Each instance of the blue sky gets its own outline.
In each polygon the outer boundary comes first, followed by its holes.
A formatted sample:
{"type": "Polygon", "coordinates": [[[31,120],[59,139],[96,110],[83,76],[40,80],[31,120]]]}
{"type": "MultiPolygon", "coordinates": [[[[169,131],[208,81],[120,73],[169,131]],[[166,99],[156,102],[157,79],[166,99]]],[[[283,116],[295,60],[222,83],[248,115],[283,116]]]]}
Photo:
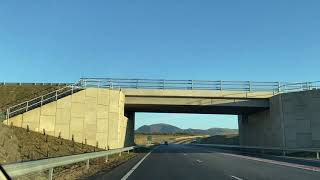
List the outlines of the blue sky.
{"type": "MultiPolygon", "coordinates": [[[[272,81],[306,81],[319,80],[320,54],[320,1],[316,0],[303,1],[299,0],[252,0],[198,1],[184,0],[140,1],[136,0],[120,1],[85,1],[77,0],[59,1],[39,0],[19,1],[0,1],[0,60],[1,64],[0,81],[45,82],[73,82],[82,77],[164,78],[169,79],[239,80],[272,81]]],[[[188,126],[195,127],[200,123],[201,127],[216,126],[205,121],[198,123],[191,122],[188,126]]],[[[188,125],[177,120],[172,120],[173,124],[183,127],[188,125]]],[[[226,123],[221,125],[232,128],[236,123],[233,116],[233,124],[226,123]]],[[[143,115],[138,119],[146,119],[152,115],[143,115]]],[[[214,119],[225,118],[209,116],[214,119]]]]}

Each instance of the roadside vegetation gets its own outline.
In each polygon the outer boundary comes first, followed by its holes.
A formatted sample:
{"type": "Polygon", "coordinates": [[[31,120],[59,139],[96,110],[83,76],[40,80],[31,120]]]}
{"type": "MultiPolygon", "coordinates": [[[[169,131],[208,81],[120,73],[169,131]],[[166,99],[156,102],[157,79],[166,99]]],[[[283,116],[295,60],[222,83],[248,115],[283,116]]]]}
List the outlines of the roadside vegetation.
{"type": "Polygon", "coordinates": [[[218,135],[206,137],[199,139],[199,143],[204,144],[215,144],[232,145],[239,145],[239,135],[237,134],[228,134],[226,135],[218,135]]]}
{"type": "MultiPolygon", "coordinates": [[[[169,142],[173,142],[179,139],[184,138],[192,137],[194,135],[180,133],[174,134],[168,134],[154,133],[150,134],[144,133],[136,133],[135,136],[135,143],[138,145],[144,145],[149,143],[148,140],[148,136],[151,136],[152,138],[151,143],[156,144],[160,144],[164,142],[165,141],[169,142]]],[[[195,134],[194,136],[196,136],[195,134]]]]}
{"type": "Polygon", "coordinates": [[[29,84],[31,85],[0,85],[0,121],[4,119],[5,117],[5,112],[8,107],[24,102],[33,98],[38,97],[61,88],[65,86],[61,85],[33,85],[29,84]]]}
{"type": "Polygon", "coordinates": [[[19,162],[33,160],[43,159],[47,158],[63,156],[97,151],[104,150],[97,147],[92,146],[82,143],[78,143],[73,141],[51,136],[44,133],[40,133],[29,131],[26,129],[12,126],[8,126],[0,123],[0,163],[3,164],[15,162],[19,162]]]}

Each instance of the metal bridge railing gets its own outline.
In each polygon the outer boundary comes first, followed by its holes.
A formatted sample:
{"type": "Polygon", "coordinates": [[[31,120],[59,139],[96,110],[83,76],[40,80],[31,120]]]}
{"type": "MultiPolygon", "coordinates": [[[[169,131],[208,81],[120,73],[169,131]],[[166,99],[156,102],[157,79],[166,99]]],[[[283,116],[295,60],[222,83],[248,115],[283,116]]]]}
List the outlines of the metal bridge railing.
{"type": "Polygon", "coordinates": [[[110,78],[81,78],[80,81],[81,86],[86,87],[93,87],[116,88],[123,88],[146,89],[178,89],[201,90],[218,90],[233,91],[256,92],[266,92],[281,93],[288,92],[309,90],[316,89],[320,89],[320,81],[310,82],[291,83],[287,82],[268,82],[246,81],[212,81],[190,80],[175,80],[153,79],[122,79],[118,78],[114,79],[110,78]]]}

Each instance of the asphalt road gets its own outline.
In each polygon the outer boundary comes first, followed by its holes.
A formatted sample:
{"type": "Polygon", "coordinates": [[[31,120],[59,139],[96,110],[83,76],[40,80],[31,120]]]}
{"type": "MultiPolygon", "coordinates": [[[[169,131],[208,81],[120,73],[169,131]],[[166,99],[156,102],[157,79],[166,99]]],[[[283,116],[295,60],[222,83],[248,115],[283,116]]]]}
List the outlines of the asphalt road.
{"type": "Polygon", "coordinates": [[[167,146],[162,145],[152,151],[149,155],[145,154],[141,154],[126,163],[121,165],[109,172],[101,172],[89,178],[90,179],[111,179],[144,180],[190,180],[203,180],[207,179],[228,180],[262,180],[266,179],[271,180],[320,180],[320,168],[315,168],[315,171],[309,170],[304,170],[310,168],[309,166],[302,166],[296,164],[264,159],[255,157],[250,157],[228,153],[212,148],[199,147],[190,145],[171,144],[167,146]]]}

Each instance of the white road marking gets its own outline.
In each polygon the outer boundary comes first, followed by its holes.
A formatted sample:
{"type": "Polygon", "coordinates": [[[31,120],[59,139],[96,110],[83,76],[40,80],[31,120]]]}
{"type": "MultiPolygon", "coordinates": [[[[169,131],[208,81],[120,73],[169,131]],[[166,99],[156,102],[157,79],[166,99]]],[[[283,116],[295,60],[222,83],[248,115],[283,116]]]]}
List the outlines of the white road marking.
{"type": "Polygon", "coordinates": [[[188,154],[184,153],[183,155],[186,156],[188,154]]]}
{"type": "Polygon", "coordinates": [[[320,172],[320,168],[319,167],[315,167],[311,166],[297,164],[285,162],[273,160],[266,159],[254,157],[247,156],[235,154],[228,153],[224,153],[215,151],[206,151],[211,153],[213,152],[215,153],[224,155],[229,156],[237,157],[243,159],[251,160],[261,162],[283,166],[296,168],[306,170],[317,172],[320,172]]]}
{"type": "Polygon", "coordinates": [[[204,161],[199,160],[195,160],[199,163],[202,163],[204,161]]]}
{"type": "Polygon", "coordinates": [[[238,180],[244,180],[240,178],[235,176],[231,176],[231,178],[238,180]]]}
{"type": "Polygon", "coordinates": [[[155,148],[143,157],[129,172],[128,171],[126,175],[121,178],[121,180],[125,180],[133,173],[135,169],[137,169],[140,164],[151,154],[154,150],[158,148],[158,147],[155,148]]]}

